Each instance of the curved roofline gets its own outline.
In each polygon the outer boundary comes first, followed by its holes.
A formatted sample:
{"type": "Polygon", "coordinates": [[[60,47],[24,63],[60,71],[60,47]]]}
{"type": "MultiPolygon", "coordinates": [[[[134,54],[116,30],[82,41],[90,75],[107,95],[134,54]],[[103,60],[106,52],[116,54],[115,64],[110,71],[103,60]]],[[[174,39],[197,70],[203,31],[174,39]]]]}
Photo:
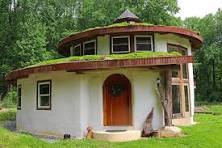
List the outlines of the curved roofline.
{"type": "Polygon", "coordinates": [[[13,71],[8,74],[7,73],[6,80],[9,81],[14,81],[21,78],[25,78],[29,76],[31,74],[37,73],[41,73],[55,71],[79,72],[83,71],[92,70],[102,69],[123,68],[131,68],[146,67],[164,65],[174,65],[184,63],[192,63],[193,61],[192,56],[178,56],[176,57],[161,57],[149,58],[131,59],[127,59],[107,60],[85,61],[68,62],[55,64],[45,65],[34,67],[30,67],[13,71]]]}
{"type": "Polygon", "coordinates": [[[192,48],[197,48],[201,47],[203,40],[201,36],[197,33],[184,28],[180,28],[175,26],[170,26],[150,25],[132,25],[130,24],[126,26],[110,26],[98,28],[93,29],[84,31],[79,33],[68,35],[70,36],[66,37],[59,41],[58,46],[58,52],[63,55],[65,55],[65,50],[69,50],[68,47],[70,47],[73,42],[78,40],[82,40],[95,37],[97,36],[101,36],[109,34],[128,33],[140,33],[144,32],[157,33],[161,33],[166,34],[170,33],[185,37],[189,39],[191,43],[192,48]]]}

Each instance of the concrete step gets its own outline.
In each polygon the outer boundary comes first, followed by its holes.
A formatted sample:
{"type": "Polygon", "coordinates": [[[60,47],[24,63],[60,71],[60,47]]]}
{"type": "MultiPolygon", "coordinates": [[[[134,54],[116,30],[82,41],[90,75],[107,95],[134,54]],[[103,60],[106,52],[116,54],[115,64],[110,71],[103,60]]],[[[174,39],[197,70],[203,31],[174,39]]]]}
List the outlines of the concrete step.
{"type": "Polygon", "coordinates": [[[93,138],[97,140],[107,141],[114,142],[121,142],[128,141],[137,140],[141,138],[141,131],[139,130],[112,130],[114,131],[110,130],[106,130],[108,131],[93,131],[93,138]]]}

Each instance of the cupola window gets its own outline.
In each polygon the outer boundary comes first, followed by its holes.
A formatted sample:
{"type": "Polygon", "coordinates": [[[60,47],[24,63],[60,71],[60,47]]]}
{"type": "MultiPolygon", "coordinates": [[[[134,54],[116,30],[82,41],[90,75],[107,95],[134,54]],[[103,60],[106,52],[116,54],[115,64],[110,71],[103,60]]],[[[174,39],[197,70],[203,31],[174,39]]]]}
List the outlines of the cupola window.
{"type": "Polygon", "coordinates": [[[135,36],[135,50],[138,51],[153,51],[152,36],[135,36]]]}
{"type": "Polygon", "coordinates": [[[70,55],[73,56],[81,56],[81,44],[77,44],[79,45],[73,46],[71,47],[70,51],[70,55]]]}
{"type": "Polygon", "coordinates": [[[96,40],[93,40],[85,42],[83,44],[83,54],[86,55],[95,55],[96,53],[96,40]]]}
{"type": "Polygon", "coordinates": [[[130,40],[129,36],[120,36],[118,37],[112,37],[112,53],[126,53],[130,52],[130,40]]]}

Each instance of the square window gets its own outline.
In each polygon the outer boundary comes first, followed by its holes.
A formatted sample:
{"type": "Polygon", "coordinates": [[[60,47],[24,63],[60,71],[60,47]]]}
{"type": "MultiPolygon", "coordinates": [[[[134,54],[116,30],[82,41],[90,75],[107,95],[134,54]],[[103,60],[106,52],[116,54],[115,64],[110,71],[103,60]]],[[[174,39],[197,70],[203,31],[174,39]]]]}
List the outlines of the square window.
{"type": "Polygon", "coordinates": [[[75,46],[73,48],[73,45],[70,49],[70,55],[73,56],[81,56],[81,45],[79,44],[75,46]]]}
{"type": "Polygon", "coordinates": [[[129,37],[113,37],[112,40],[112,52],[115,53],[126,53],[130,51],[129,41],[129,37]]]}
{"type": "Polygon", "coordinates": [[[96,41],[94,40],[86,42],[84,44],[84,55],[95,55],[96,53],[96,41]]]}
{"type": "Polygon", "coordinates": [[[151,48],[153,48],[152,41],[152,37],[150,36],[135,36],[135,50],[138,51],[150,51],[154,50],[151,48]]]}
{"type": "Polygon", "coordinates": [[[51,109],[51,80],[46,80],[48,81],[41,81],[37,82],[37,109],[39,110],[43,109],[44,110],[48,109],[47,110],[51,109]]]}

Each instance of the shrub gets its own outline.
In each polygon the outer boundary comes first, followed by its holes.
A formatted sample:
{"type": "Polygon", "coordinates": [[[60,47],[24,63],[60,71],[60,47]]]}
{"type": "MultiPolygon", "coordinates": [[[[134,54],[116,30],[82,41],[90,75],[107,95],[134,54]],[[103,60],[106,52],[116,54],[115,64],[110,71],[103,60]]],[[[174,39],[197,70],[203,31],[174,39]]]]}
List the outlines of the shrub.
{"type": "Polygon", "coordinates": [[[15,109],[11,109],[11,110],[3,112],[0,112],[0,121],[4,121],[11,120],[12,121],[16,119],[16,110],[15,109]]]}
{"type": "Polygon", "coordinates": [[[1,101],[1,106],[5,108],[15,108],[16,107],[17,97],[17,93],[16,88],[11,88],[7,94],[4,98],[2,102],[1,101]]]}

